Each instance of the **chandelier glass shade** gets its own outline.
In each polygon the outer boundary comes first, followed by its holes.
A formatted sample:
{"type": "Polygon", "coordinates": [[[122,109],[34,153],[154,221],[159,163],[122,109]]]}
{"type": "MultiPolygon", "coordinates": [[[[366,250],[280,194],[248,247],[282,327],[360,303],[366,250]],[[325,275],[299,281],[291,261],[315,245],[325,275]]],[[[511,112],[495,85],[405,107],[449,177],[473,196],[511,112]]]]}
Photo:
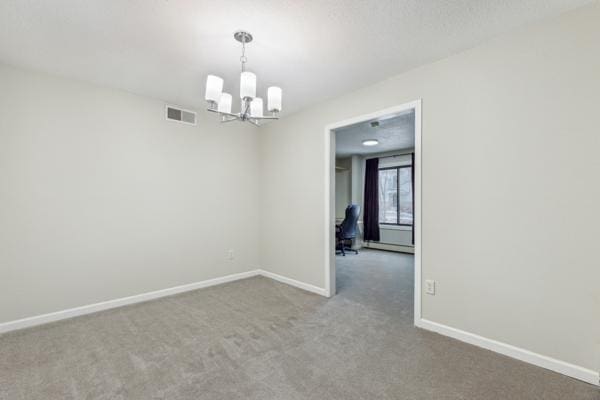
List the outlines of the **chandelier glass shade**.
{"type": "Polygon", "coordinates": [[[240,84],[240,112],[236,113],[232,112],[232,95],[223,91],[224,82],[223,79],[215,75],[208,75],[206,81],[205,99],[208,105],[207,111],[218,113],[221,117],[221,122],[229,122],[234,120],[248,122],[258,125],[265,120],[278,119],[282,106],[282,88],[274,86],[267,88],[267,110],[270,115],[264,115],[264,106],[262,97],[256,97],[257,78],[255,74],[245,70],[245,65],[247,61],[245,54],[245,49],[246,43],[252,42],[252,35],[247,32],[239,31],[234,34],[234,38],[242,44],[240,84]]]}

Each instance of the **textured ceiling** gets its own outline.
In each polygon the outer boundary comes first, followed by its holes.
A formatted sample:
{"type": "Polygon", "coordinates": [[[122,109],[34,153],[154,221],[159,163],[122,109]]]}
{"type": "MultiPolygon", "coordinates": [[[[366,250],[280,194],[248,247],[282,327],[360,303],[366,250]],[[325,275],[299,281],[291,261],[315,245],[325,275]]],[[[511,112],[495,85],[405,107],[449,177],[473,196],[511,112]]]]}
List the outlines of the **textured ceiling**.
{"type": "Polygon", "coordinates": [[[379,120],[379,126],[375,127],[371,127],[371,121],[364,122],[336,130],[336,157],[346,157],[352,155],[363,155],[386,152],[396,150],[414,148],[414,127],[415,121],[414,110],[394,117],[379,120]],[[369,139],[377,139],[380,143],[375,146],[366,146],[362,145],[362,141],[369,139]]]}
{"type": "Polygon", "coordinates": [[[225,89],[238,96],[239,44],[232,39],[233,32],[243,27],[255,35],[255,41],[248,46],[248,69],[258,73],[259,94],[265,95],[267,85],[277,84],[284,89],[284,113],[293,112],[314,102],[322,101],[473,46],[493,36],[532,21],[552,16],[590,2],[586,0],[357,0],[256,0],[249,2],[221,0],[217,1],[193,0],[3,0],[0,4],[0,61],[6,63],[119,88],[189,107],[204,107],[203,90],[206,73],[215,73],[225,78],[225,89]]]}

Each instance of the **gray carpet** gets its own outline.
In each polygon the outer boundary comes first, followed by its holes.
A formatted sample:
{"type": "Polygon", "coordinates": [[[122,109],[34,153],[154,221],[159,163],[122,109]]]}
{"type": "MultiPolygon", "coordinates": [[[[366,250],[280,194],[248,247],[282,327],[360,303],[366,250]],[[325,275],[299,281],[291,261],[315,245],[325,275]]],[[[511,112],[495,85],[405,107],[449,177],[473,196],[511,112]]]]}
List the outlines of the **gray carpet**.
{"type": "Polygon", "coordinates": [[[330,300],[263,278],[254,278],[7,334],[0,336],[0,399],[212,399],[290,399],[546,399],[600,399],[600,393],[594,386],[435,334],[413,328],[412,316],[412,256],[374,251],[364,251],[357,256],[338,257],[338,296],[330,300]]]}

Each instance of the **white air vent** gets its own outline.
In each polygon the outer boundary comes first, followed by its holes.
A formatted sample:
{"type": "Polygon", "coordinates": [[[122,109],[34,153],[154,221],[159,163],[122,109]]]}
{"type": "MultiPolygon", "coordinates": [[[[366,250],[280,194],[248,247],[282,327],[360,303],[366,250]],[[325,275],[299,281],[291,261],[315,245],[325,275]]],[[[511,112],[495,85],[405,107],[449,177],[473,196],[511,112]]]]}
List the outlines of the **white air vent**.
{"type": "Polygon", "coordinates": [[[196,125],[196,113],[192,111],[183,109],[174,106],[166,105],[166,120],[174,121],[191,125],[196,125]]]}

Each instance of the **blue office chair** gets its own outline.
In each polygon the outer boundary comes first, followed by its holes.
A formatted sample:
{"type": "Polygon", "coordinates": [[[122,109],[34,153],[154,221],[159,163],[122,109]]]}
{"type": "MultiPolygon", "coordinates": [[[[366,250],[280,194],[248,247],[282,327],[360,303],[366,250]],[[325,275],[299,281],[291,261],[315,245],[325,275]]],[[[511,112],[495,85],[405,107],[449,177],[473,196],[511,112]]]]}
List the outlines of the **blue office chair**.
{"type": "Polygon", "coordinates": [[[345,218],[341,224],[336,226],[336,254],[340,253],[345,257],[345,251],[347,250],[354,251],[357,255],[359,250],[355,250],[348,246],[347,247],[347,242],[357,237],[358,232],[359,232],[357,223],[360,215],[360,206],[356,204],[350,204],[345,211],[345,218]]]}

